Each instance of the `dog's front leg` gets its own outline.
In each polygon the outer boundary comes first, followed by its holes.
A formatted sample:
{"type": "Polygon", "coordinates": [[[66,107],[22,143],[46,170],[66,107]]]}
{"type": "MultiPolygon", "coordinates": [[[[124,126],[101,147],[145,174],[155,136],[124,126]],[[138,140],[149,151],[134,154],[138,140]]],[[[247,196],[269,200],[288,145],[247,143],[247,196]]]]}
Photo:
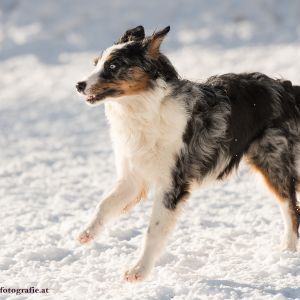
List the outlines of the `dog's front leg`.
{"type": "MultiPolygon", "coordinates": [[[[152,213],[149,226],[146,234],[144,247],[140,258],[133,268],[124,273],[124,280],[131,282],[141,281],[146,278],[154,266],[156,261],[164,250],[168,237],[172,231],[176,222],[177,216],[180,211],[181,203],[178,202],[182,199],[181,195],[176,196],[171,200],[175,205],[170,204],[169,199],[170,193],[163,193],[161,196],[156,198],[154,202],[152,213]]],[[[174,192],[172,190],[171,194],[174,192]]]]}
{"type": "Polygon", "coordinates": [[[99,204],[93,217],[91,221],[86,228],[80,234],[78,239],[81,244],[84,244],[94,239],[104,228],[108,224],[117,219],[126,208],[131,206],[136,203],[135,199],[137,199],[141,193],[142,187],[139,180],[129,175],[125,178],[122,178],[117,182],[112,190],[99,204]]]}

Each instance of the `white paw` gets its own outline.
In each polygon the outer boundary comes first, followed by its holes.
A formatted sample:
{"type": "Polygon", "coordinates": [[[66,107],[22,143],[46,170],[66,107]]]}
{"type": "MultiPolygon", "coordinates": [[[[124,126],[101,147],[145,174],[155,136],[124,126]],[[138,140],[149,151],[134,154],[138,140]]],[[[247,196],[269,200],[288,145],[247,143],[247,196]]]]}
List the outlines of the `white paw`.
{"type": "Polygon", "coordinates": [[[134,283],[135,282],[140,282],[144,280],[148,275],[150,273],[151,269],[140,263],[139,262],[136,266],[129,270],[125,272],[124,276],[124,280],[128,282],[134,283]]]}
{"type": "Polygon", "coordinates": [[[83,231],[79,234],[78,238],[78,242],[79,240],[80,244],[86,244],[93,240],[95,237],[95,235],[92,230],[88,229],[87,229],[83,231]]]}
{"type": "Polygon", "coordinates": [[[99,234],[101,227],[99,226],[91,225],[89,226],[79,234],[78,239],[78,241],[82,244],[86,244],[90,242],[95,239],[95,237],[99,234]]]}

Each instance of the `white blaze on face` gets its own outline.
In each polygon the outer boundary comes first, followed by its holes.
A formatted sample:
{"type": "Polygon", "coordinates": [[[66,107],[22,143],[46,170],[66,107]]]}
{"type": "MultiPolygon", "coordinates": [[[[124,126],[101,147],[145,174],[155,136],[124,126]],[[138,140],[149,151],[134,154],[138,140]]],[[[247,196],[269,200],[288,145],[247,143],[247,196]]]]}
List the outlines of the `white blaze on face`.
{"type": "Polygon", "coordinates": [[[115,50],[120,49],[125,46],[129,42],[125,43],[114,45],[108,48],[104,51],[95,68],[93,71],[87,78],[83,79],[86,83],[87,84],[85,92],[86,93],[88,94],[88,91],[91,86],[95,84],[96,84],[100,74],[104,67],[104,64],[108,58],[115,50]]]}

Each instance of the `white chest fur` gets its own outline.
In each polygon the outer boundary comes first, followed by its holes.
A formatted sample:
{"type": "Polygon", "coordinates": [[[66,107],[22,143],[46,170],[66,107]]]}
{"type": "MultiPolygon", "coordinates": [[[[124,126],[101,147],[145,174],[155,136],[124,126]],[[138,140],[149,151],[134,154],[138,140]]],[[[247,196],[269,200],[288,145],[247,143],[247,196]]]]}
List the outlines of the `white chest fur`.
{"type": "Polygon", "coordinates": [[[184,107],[178,102],[164,95],[167,91],[160,89],[155,90],[136,97],[124,97],[120,99],[106,103],[106,114],[110,123],[112,140],[116,157],[117,169],[121,173],[125,166],[132,172],[137,173],[148,181],[165,180],[169,178],[170,170],[174,164],[176,156],[182,146],[182,136],[186,125],[187,119],[186,113],[184,107]]]}

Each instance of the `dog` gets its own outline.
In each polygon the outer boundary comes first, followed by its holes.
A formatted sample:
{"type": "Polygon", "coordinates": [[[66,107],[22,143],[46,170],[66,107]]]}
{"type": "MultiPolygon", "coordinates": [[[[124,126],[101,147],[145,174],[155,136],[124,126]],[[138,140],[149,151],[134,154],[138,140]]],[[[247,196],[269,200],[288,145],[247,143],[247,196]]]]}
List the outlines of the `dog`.
{"type": "Polygon", "coordinates": [[[85,244],[96,238],[103,230],[123,213],[133,208],[142,198],[146,198],[150,190],[154,192],[154,200],[152,213],[142,253],[136,264],[124,274],[124,279],[130,282],[141,281],[148,276],[165,247],[183,205],[191,195],[193,189],[213,180],[222,180],[235,170],[243,159],[263,176],[267,185],[277,198],[282,214],[285,228],[281,246],[285,250],[296,251],[300,213],[297,203],[296,193],[300,188],[300,87],[292,85],[290,81],[272,78],[260,73],[225,74],[211,77],[204,83],[193,82],[181,78],[167,57],[160,52],[160,47],[170,28],[169,26],[146,37],[142,25],[129,30],[112,46],[95,59],[95,69],[88,77],[76,84],[77,91],[85,96],[86,102],[93,106],[103,103],[109,123],[117,170],[117,179],[115,185],[99,204],[91,221],[79,235],[80,244],[85,244]]]}

